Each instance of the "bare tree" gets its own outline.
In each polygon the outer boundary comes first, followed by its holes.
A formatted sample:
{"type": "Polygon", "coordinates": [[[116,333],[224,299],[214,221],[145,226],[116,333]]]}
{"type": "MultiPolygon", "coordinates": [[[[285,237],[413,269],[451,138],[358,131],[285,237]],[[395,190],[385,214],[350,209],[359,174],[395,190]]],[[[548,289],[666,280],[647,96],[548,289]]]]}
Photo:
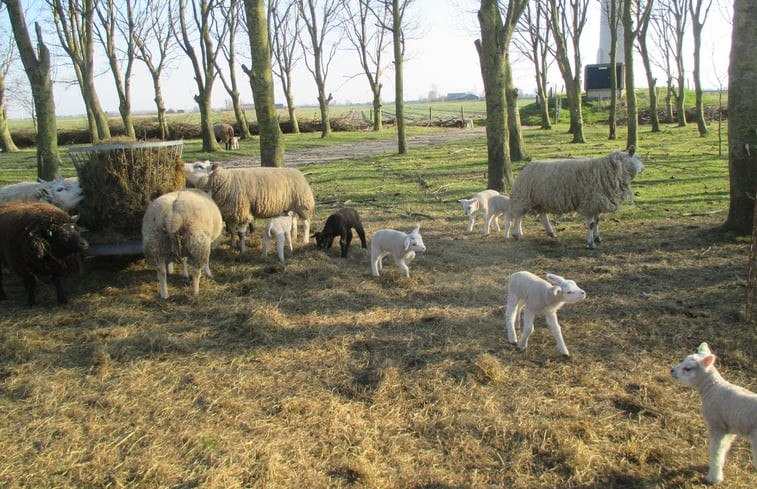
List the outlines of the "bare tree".
{"type": "Polygon", "coordinates": [[[59,174],[60,160],[57,142],[57,125],[55,111],[55,106],[50,73],[50,52],[43,39],[41,25],[36,22],[35,27],[37,46],[36,51],[33,44],[27,28],[23,7],[19,0],[2,0],[7,9],[16,45],[31,87],[37,115],[37,135],[36,139],[37,169],[37,177],[47,180],[55,179],[59,174]]]}
{"type": "Polygon", "coordinates": [[[161,76],[172,60],[175,46],[174,38],[171,33],[169,13],[170,2],[162,0],[126,0],[127,7],[137,12],[132,37],[137,48],[136,58],[144,62],[150,73],[153,85],[157,114],[158,123],[163,141],[170,138],[170,129],[166,117],[166,106],[162,95],[161,76]]]}
{"type": "Polygon", "coordinates": [[[676,106],[678,126],[683,127],[687,125],[685,109],[685,75],[683,59],[684,59],[683,50],[684,37],[687,29],[687,8],[689,0],[659,0],[661,7],[660,15],[664,22],[668,22],[670,27],[669,31],[672,35],[673,58],[677,69],[677,90],[673,92],[676,99],[676,106]]]}
{"type": "Polygon", "coordinates": [[[361,67],[370,87],[372,94],[373,118],[373,131],[380,131],[382,127],[382,103],[381,96],[383,71],[385,67],[382,58],[384,50],[388,47],[389,39],[387,35],[387,30],[381,27],[388,25],[390,10],[386,8],[379,8],[380,0],[357,0],[357,4],[347,2],[345,6],[345,34],[357,53],[361,67]]]}
{"type": "Polygon", "coordinates": [[[274,64],[273,71],[281,82],[287,106],[292,133],[300,133],[294,100],[292,85],[292,74],[297,63],[301,59],[301,55],[297,48],[300,38],[302,28],[300,22],[301,18],[297,12],[297,0],[269,0],[268,15],[268,23],[270,31],[271,43],[274,64]]]}
{"type": "Polygon", "coordinates": [[[666,88],[665,103],[666,122],[672,122],[674,119],[673,104],[672,102],[675,90],[673,86],[674,76],[672,66],[674,49],[672,43],[672,39],[674,39],[673,28],[666,15],[666,11],[664,7],[660,7],[661,0],[657,0],[651,19],[651,23],[654,35],[651,45],[656,46],[654,55],[650,56],[651,62],[661,70],[666,76],[665,84],[666,88]]]}
{"type": "Polygon", "coordinates": [[[702,32],[712,4],[712,0],[690,0],[688,7],[691,18],[694,42],[694,66],[693,75],[695,90],[696,115],[698,130],[701,135],[706,135],[708,131],[704,117],[703,104],[703,93],[701,81],[701,54],[702,32]]]}
{"type": "Polygon", "coordinates": [[[549,53],[550,33],[547,17],[547,11],[543,2],[528,3],[514,34],[513,43],[520,53],[530,61],[534,68],[537,100],[539,107],[541,122],[541,129],[551,129],[547,91],[548,84],[547,79],[548,69],[554,59],[549,53]]]}
{"type": "Polygon", "coordinates": [[[132,34],[134,30],[134,17],[130,2],[126,3],[124,13],[119,7],[114,5],[114,0],[100,0],[96,5],[96,9],[100,23],[94,25],[96,34],[106,53],[114,80],[119,101],[119,110],[126,135],[131,138],[136,139],[131,112],[131,94],[130,87],[132,70],[135,58],[135,46],[132,34]],[[121,73],[121,61],[122,54],[125,59],[123,77],[121,73]],[[122,50],[117,49],[117,44],[122,44],[122,50]]]}
{"type": "Polygon", "coordinates": [[[326,81],[330,65],[334,58],[339,44],[337,40],[332,39],[332,35],[339,32],[340,13],[344,3],[337,0],[298,0],[298,9],[309,38],[307,43],[300,38],[304,51],[313,59],[305,56],[306,66],[313,76],[317,87],[322,126],[322,139],[331,135],[331,127],[329,117],[329,104],[333,97],[330,93],[326,95],[326,81]]]}
{"type": "Polygon", "coordinates": [[[56,29],[62,48],[70,58],[77,78],[86,109],[90,133],[93,141],[107,139],[111,137],[108,119],[105,112],[102,108],[94,84],[95,67],[94,62],[94,17],[97,0],[47,0],[53,11],[56,29]]]}
{"type": "Polygon", "coordinates": [[[178,0],[178,8],[170,13],[173,34],[179,46],[191,61],[197,90],[197,94],[193,97],[198,105],[201,119],[200,124],[202,142],[202,151],[209,152],[217,151],[219,147],[214,135],[211,108],[211,96],[216,74],[216,59],[226,34],[226,22],[220,12],[220,5],[223,0],[188,0],[191,17],[188,23],[187,18],[187,0],[178,0]]]}
{"type": "Polygon", "coordinates": [[[237,125],[240,131],[240,135],[244,140],[251,137],[248,123],[245,112],[241,109],[239,90],[236,77],[236,35],[242,23],[242,12],[241,10],[242,0],[230,0],[228,7],[221,4],[221,8],[226,20],[227,30],[226,42],[224,45],[223,40],[218,40],[221,49],[221,53],[225,59],[228,70],[228,79],[216,58],[216,66],[218,75],[225,89],[230,96],[237,125]]]}
{"type": "MultiPolygon", "coordinates": [[[[5,87],[7,77],[14,59],[14,45],[10,41],[10,37],[3,27],[0,31],[0,151],[5,152],[16,152],[18,150],[12,139],[7,123],[5,97],[6,92],[5,87]]],[[[2,11],[2,4],[0,4],[0,14],[2,11]]]]}
{"type": "Polygon", "coordinates": [[[589,0],[547,0],[550,11],[550,23],[555,42],[555,55],[557,63],[566,87],[566,93],[570,107],[570,127],[569,131],[573,136],[572,143],[584,143],[582,107],[582,64],[580,50],[580,39],[586,24],[589,0]]]}
{"type": "Polygon", "coordinates": [[[621,22],[621,13],[618,5],[624,0],[599,0],[601,5],[603,16],[608,26],[610,34],[610,50],[609,54],[610,62],[610,108],[608,120],[609,132],[608,139],[613,140],[617,139],[617,118],[618,84],[616,65],[617,63],[617,53],[618,33],[621,22]]]}
{"type": "Polygon", "coordinates": [[[284,166],[284,144],[274,102],[273,79],[271,61],[271,51],[265,11],[265,0],[244,0],[252,60],[252,70],[244,68],[250,79],[260,131],[261,166],[284,166]]]}
{"type": "Polygon", "coordinates": [[[638,49],[641,56],[644,67],[647,80],[648,90],[651,132],[661,132],[660,123],[658,113],[658,108],[657,89],[656,84],[657,80],[652,69],[651,57],[648,45],[648,38],[649,28],[652,23],[654,0],[646,0],[643,5],[638,14],[638,49]]]}

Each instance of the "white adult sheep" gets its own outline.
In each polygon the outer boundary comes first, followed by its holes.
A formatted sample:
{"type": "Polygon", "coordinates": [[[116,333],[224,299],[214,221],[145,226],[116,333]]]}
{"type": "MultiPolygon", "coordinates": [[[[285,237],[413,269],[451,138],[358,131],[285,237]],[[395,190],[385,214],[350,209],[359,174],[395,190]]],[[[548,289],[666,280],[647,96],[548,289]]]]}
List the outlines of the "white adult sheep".
{"type": "Polygon", "coordinates": [[[500,215],[504,215],[506,219],[506,228],[508,228],[510,223],[508,214],[509,208],[509,197],[497,194],[489,197],[488,202],[485,220],[485,234],[488,234],[493,220],[498,231],[500,230],[498,219],[500,215]]]}
{"type": "Polygon", "coordinates": [[[509,343],[517,344],[520,350],[526,349],[529,336],[533,333],[534,319],[537,314],[544,315],[556,341],[558,349],[562,355],[569,356],[569,352],[565,344],[557,317],[557,311],[565,304],[583,300],[587,294],[577,286],[575,282],[553,274],[547,274],[545,280],[527,271],[521,271],[512,274],[509,279],[508,286],[506,317],[506,326],[509,343]],[[523,310],[523,326],[522,337],[518,343],[516,330],[521,310],[523,310]]]}
{"type": "Polygon", "coordinates": [[[55,180],[47,181],[41,179],[37,182],[23,182],[7,185],[0,189],[0,202],[25,201],[33,202],[36,201],[50,203],[67,212],[77,207],[84,197],[82,189],[77,178],[73,177],[67,178],[59,177],[55,180]]]}
{"type": "MultiPolygon", "coordinates": [[[[479,192],[469,199],[459,199],[458,202],[462,203],[464,213],[469,219],[467,231],[472,232],[476,217],[476,214],[480,209],[486,216],[488,207],[488,200],[491,196],[498,195],[499,191],[488,189],[483,191],[479,192]]],[[[488,222],[484,221],[484,234],[489,235],[488,222]]],[[[499,232],[499,226],[497,222],[497,229],[499,232]]]]}
{"type": "MultiPolygon", "coordinates": [[[[292,168],[261,167],[226,169],[214,164],[211,170],[207,188],[213,199],[218,205],[231,233],[231,243],[234,247],[236,235],[240,238],[240,251],[245,252],[245,239],[247,230],[254,218],[269,218],[276,217],[287,211],[292,211],[302,220],[303,242],[307,244],[310,234],[310,222],[314,211],[315,203],[312,191],[304,176],[299,170],[292,168]]],[[[295,228],[293,232],[293,239],[297,237],[295,228]]]]}
{"type": "Polygon", "coordinates": [[[203,270],[208,277],[212,276],[209,266],[209,259],[212,242],[218,238],[222,231],[222,220],[220,211],[214,201],[203,191],[196,189],[182,189],[159,196],[148,207],[142,220],[142,243],[146,262],[157,270],[160,297],[164,299],[168,298],[167,285],[167,275],[173,262],[181,261],[184,265],[184,277],[188,276],[186,266],[187,260],[192,267],[193,296],[198,296],[200,276],[203,270]]]}
{"type": "MultiPolygon", "coordinates": [[[[599,213],[617,211],[631,190],[631,182],[638,173],[642,172],[644,167],[638,155],[634,153],[634,148],[630,147],[628,152],[615,151],[604,157],[569,160],[559,160],[548,162],[531,162],[522,169],[514,182],[510,196],[510,206],[509,217],[514,223],[513,237],[517,239],[522,235],[521,222],[523,215],[533,208],[542,214],[542,221],[548,236],[555,237],[547,213],[559,214],[576,211],[585,217],[588,229],[587,244],[592,250],[601,239],[599,233],[599,213]]],[[[509,237],[510,226],[506,226],[505,237],[509,237]]]]}
{"type": "Polygon", "coordinates": [[[384,257],[391,254],[398,267],[409,277],[409,269],[407,265],[414,260],[417,252],[422,252],[426,250],[424,243],[420,234],[420,227],[418,224],[410,233],[406,233],[391,229],[383,229],[376,232],[371,239],[371,268],[372,276],[379,277],[379,272],[382,268],[382,261],[384,257]]]}
{"type": "Polygon", "coordinates": [[[232,141],[234,137],[234,130],[232,126],[228,124],[222,123],[216,123],[213,125],[213,129],[215,137],[217,142],[223,142],[226,150],[232,150],[232,141]]]}
{"type": "Polygon", "coordinates": [[[296,228],[296,216],[292,211],[288,211],[280,216],[269,221],[266,225],[263,232],[263,239],[262,256],[267,257],[271,238],[275,238],[276,242],[278,255],[280,262],[285,262],[284,250],[285,242],[288,246],[290,251],[293,251],[292,238],[292,230],[296,228]]]}
{"type": "Polygon", "coordinates": [[[187,182],[187,186],[198,188],[204,190],[207,185],[210,169],[211,171],[211,164],[209,160],[205,160],[203,161],[196,161],[192,163],[184,163],[184,171],[185,181],[187,182]]]}

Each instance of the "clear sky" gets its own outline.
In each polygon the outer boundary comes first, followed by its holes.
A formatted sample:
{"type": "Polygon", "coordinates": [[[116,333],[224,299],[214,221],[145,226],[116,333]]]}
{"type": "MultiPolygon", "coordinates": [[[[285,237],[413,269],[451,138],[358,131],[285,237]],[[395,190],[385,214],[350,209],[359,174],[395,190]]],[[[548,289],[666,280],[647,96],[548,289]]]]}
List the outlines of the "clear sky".
{"type": "MultiPolygon", "coordinates": [[[[405,100],[427,97],[432,90],[441,95],[451,92],[471,92],[481,96],[483,87],[477,53],[473,43],[479,36],[475,12],[481,3],[475,0],[416,0],[410,14],[418,26],[408,43],[405,64],[405,100]]],[[[360,76],[356,58],[347,41],[341,41],[343,48],[338,53],[327,77],[327,90],[333,94],[334,103],[367,103],[372,98],[364,76],[360,76]]],[[[702,53],[703,85],[715,88],[718,84],[716,74],[723,78],[726,74],[730,44],[730,26],[719,11],[713,11],[706,23],[702,53]]],[[[180,55],[162,85],[167,107],[195,111],[193,98],[196,88],[188,58],[180,55]]],[[[65,59],[61,59],[56,74],[56,112],[62,116],[79,115],[85,111],[77,85],[63,82],[74,78],[67,68],[65,59]]],[[[132,104],[134,112],[154,110],[153,93],[149,75],[138,61],[133,74],[132,104]]],[[[295,103],[301,107],[301,116],[311,116],[305,106],[315,105],[317,95],[314,81],[301,62],[294,81],[295,103]]],[[[599,2],[591,1],[592,10],[582,41],[583,65],[596,62],[599,33],[599,2]]],[[[117,114],[117,98],[107,63],[103,59],[96,82],[101,103],[106,111],[117,114]]],[[[515,84],[526,94],[534,91],[533,69],[527,62],[515,60],[515,84]]],[[[390,67],[384,74],[383,101],[394,101],[393,72],[390,67]]],[[[223,107],[228,97],[219,79],[215,84],[213,102],[215,108],[223,107]]],[[[252,98],[247,77],[239,71],[238,80],[242,88],[242,102],[251,102],[252,98]]],[[[549,79],[558,89],[564,85],[554,67],[549,79]]],[[[643,70],[639,67],[636,71],[638,88],[647,86],[643,70]]],[[[10,117],[29,117],[16,107],[10,106],[10,117]]],[[[694,61],[690,54],[686,67],[688,79],[694,61]]],[[[46,38],[49,43],[56,39],[51,31],[46,38]]],[[[387,61],[391,61],[391,47],[384,55],[387,61]]],[[[281,92],[277,91],[277,102],[284,103],[281,92]]],[[[664,77],[659,76],[658,86],[664,77]]]]}

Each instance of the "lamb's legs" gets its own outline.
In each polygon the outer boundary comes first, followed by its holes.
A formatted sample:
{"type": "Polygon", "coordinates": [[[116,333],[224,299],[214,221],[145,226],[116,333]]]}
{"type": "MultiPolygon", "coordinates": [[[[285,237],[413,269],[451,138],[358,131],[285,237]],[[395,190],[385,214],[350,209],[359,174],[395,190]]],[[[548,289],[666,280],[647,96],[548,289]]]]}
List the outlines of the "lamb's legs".
{"type": "Polygon", "coordinates": [[[523,329],[521,338],[518,344],[518,348],[522,350],[526,348],[529,337],[533,331],[534,327],[534,320],[535,316],[534,312],[526,308],[524,312],[523,323],[523,329]]]}
{"type": "Polygon", "coordinates": [[[262,255],[263,257],[267,257],[269,248],[270,240],[270,235],[269,237],[267,230],[264,234],[263,238],[262,249],[262,255]]]}
{"type": "Polygon", "coordinates": [[[412,262],[416,255],[414,251],[409,251],[404,258],[397,260],[396,261],[397,266],[405,273],[406,277],[410,278],[409,277],[409,271],[408,264],[412,262]]]}
{"type": "Polygon", "coordinates": [[[709,471],[706,480],[712,484],[719,482],[723,480],[723,472],[722,470],[726,456],[735,437],[734,434],[723,433],[719,431],[710,429],[709,434],[709,450],[710,454],[709,471]]]}
{"type": "Polygon", "coordinates": [[[561,328],[558,322],[556,313],[554,312],[546,314],[546,322],[550,327],[553,335],[556,341],[558,349],[562,355],[566,356],[570,356],[569,352],[566,346],[561,332],[561,328]]]}
{"type": "Polygon", "coordinates": [[[279,259],[282,262],[286,261],[285,260],[284,252],[285,244],[285,240],[286,240],[285,236],[279,235],[278,235],[276,239],[277,250],[279,259]]]}
{"type": "Polygon", "coordinates": [[[506,313],[506,326],[508,337],[508,341],[512,344],[516,344],[518,340],[517,337],[517,325],[521,308],[518,303],[517,296],[512,298],[508,298],[506,313]]]}
{"type": "Polygon", "coordinates": [[[467,231],[470,232],[472,231],[474,226],[475,220],[475,214],[471,214],[469,217],[469,221],[467,231]]]}

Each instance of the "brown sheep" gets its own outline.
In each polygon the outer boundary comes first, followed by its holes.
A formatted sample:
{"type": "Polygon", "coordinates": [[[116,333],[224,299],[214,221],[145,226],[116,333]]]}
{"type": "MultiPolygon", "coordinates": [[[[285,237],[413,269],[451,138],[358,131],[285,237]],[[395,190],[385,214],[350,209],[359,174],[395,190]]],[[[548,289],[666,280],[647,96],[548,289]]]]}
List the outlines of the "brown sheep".
{"type": "MultiPolygon", "coordinates": [[[[22,280],[28,299],[27,305],[31,308],[35,303],[36,276],[50,276],[57,293],[57,301],[60,306],[67,302],[62,283],[62,279],[68,267],[65,259],[70,255],[84,251],[88,248],[88,243],[81,236],[70,216],[64,211],[50,204],[38,202],[13,202],[0,204],[0,271],[4,267],[12,271],[22,280]]],[[[0,273],[0,300],[7,299],[2,286],[2,277],[0,273]]]]}
{"type": "Polygon", "coordinates": [[[222,123],[217,123],[213,125],[214,134],[217,142],[223,142],[226,150],[231,150],[232,148],[234,136],[234,130],[232,126],[228,124],[222,123]]]}

